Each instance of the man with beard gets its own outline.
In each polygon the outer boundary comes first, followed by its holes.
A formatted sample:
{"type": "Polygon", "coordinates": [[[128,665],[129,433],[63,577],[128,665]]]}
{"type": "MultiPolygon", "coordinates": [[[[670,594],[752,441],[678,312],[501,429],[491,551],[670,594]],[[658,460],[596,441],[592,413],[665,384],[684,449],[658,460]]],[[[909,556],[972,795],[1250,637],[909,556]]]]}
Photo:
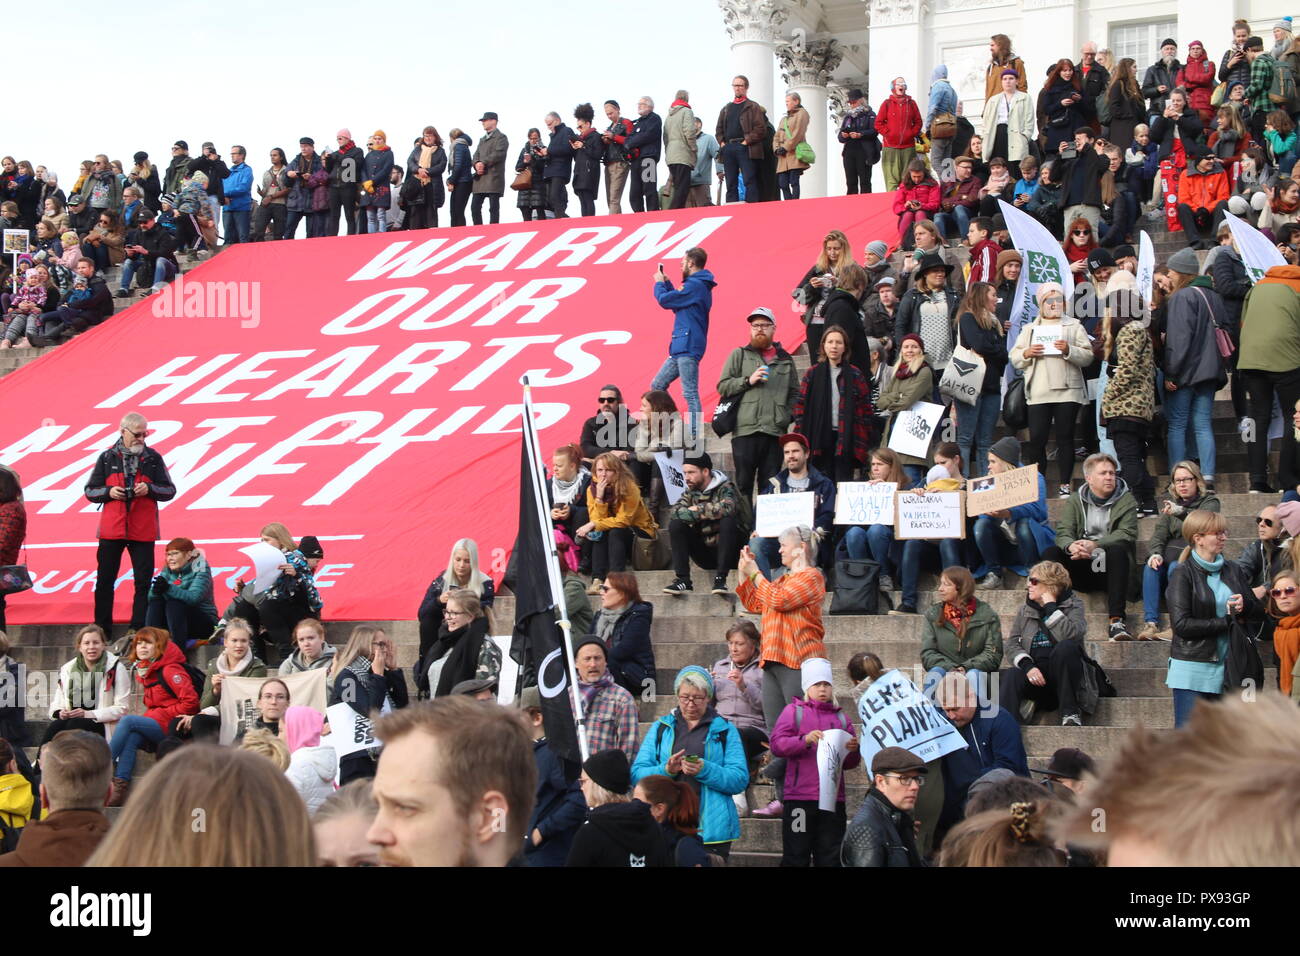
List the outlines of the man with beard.
{"type": "Polygon", "coordinates": [[[661,307],[674,312],[674,321],[670,340],[669,355],[650,386],[652,390],[666,391],[675,378],[681,377],[683,394],[690,415],[689,426],[691,436],[698,434],[701,410],[698,384],[699,364],[706,350],[713,289],[717,284],[711,272],[706,269],[707,253],[702,247],[692,247],[686,251],[681,261],[682,288],[676,289],[661,268],[655,275],[654,296],[661,307]]]}
{"type": "Polygon", "coordinates": [[[1156,117],[1164,113],[1168,100],[1168,94],[1177,87],[1176,78],[1183,65],[1177,60],[1177,45],[1171,37],[1162,41],[1160,48],[1160,59],[1146,69],[1141,88],[1142,95],[1148,98],[1148,122],[1153,122],[1156,117]]]}
{"type": "Polygon", "coordinates": [[[534,805],[537,776],[530,733],[515,709],[485,705],[467,696],[449,696],[395,711],[377,720],[375,729],[385,743],[372,786],[379,810],[367,834],[368,841],[380,847],[380,860],[390,866],[504,867],[519,853],[534,805]]]}
{"type": "Polygon", "coordinates": [[[110,637],[112,632],[114,587],[124,550],[130,552],[134,583],[134,596],[130,624],[132,630],[143,627],[153,572],[154,547],[160,536],[158,502],[171,500],[177,494],[161,455],[144,444],[149,425],[143,415],[132,411],[122,418],[118,442],[99,456],[83,492],[89,501],[103,505],[98,532],[97,571],[94,599],[94,620],[110,637]]]}

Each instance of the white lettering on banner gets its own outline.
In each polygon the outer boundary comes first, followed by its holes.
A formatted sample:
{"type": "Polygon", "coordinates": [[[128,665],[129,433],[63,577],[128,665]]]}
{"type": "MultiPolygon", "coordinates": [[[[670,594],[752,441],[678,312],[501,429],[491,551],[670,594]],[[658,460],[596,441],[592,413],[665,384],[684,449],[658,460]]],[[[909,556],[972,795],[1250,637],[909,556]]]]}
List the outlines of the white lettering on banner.
{"type": "Polygon", "coordinates": [[[388,379],[398,376],[406,376],[406,381],[389,390],[389,394],[411,394],[428,382],[438,372],[438,367],[453,361],[468,352],[471,343],[462,341],[423,343],[410,346],[343,395],[347,397],[367,395],[388,379]],[[436,349],[440,351],[438,356],[424,361],[414,361],[419,357],[436,349]]]}
{"type": "Polygon", "coordinates": [[[476,388],[518,355],[530,345],[553,343],[561,338],[560,334],[550,335],[526,336],[506,338],[495,338],[483,343],[484,347],[499,349],[468,375],[450,387],[451,391],[468,391],[476,388]]]}
{"type": "Polygon", "coordinates": [[[905,491],[896,494],[895,538],[900,539],[926,539],[965,538],[965,523],[963,509],[963,491],[941,491],[925,493],[914,493],[905,491]]]}
{"type": "Polygon", "coordinates": [[[446,249],[438,251],[447,240],[443,238],[435,238],[408,249],[412,244],[409,240],[396,241],[388,246],[347,280],[351,282],[384,278],[408,278],[433,269],[439,263],[483,240],[484,236],[471,236],[458,241],[446,249]]]}
{"type": "Polygon", "coordinates": [[[149,398],[134,403],[143,406],[159,405],[172,400],[178,394],[229,362],[239,357],[239,353],[224,353],[213,357],[189,373],[171,374],[185,365],[196,360],[196,356],[181,356],[170,360],[152,372],[138,378],[130,385],[98,404],[95,408],[113,408],[121,406],[155,386],[166,386],[149,398]]]}
{"type": "Polygon", "coordinates": [[[838,482],[836,489],[836,502],[834,524],[839,525],[894,525],[894,496],[897,489],[897,482],[873,482],[838,482]]]}
{"type": "Polygon", "coordinates": [[[559,267],[576,267],[595,254],[597,245],[618,235],[622,230],[616,226],[598,226],[569,229],[520,265],[519,269],[530,269],[537,268],[545,264],[552,258],[564,252],[569,253],[565,258],[554,264],[559,267]]]}
{"type": "Polygon", "coordinates": [[[755,500],[755,529],[760,537],[776,537],[789,528],[803,526],[812,529],[814,525],[816,495],[812,492],[796,492],[783,494],[766,494],[758,495],[755,500]]]}
{"type": "Polygon", "coordinates": [[[285,350],[260,352],[223,373],[217,378],[183,400],[180,404],[215,404],[245,401],[249,396],[248,392],[234,393],[221,393],[223,389],[239,381],[254,381],[267,379],[278,372],[276,370],[258,368],[262,363],[278,359],[302,358],[312,355],[314,350],[285,350]]]}
{"type": "Polygon", "coordinates": [[[464,321],[480,311],[487,312],[471,324],[477,326],[496,324],[519,309],[525,312],[514,324],[534,324],[540,322],[558,307],[561,300],[571,297],[587,285],[584,277],[571,276],[555,278],[525,280],[512,292],[508,291],[517,284],[508,280],[491,283],[443,318],[430,320],[441,310],[452,305],[465,292],[475,288],[469,284],[459,284],[433,292],[434,298],[428,302],[423,301],[432,293],[430,289],[412,288],[388,290],[370,295],[321,327],[323,335],[348,335],[364,333],[382,327],[421,303],[420,307],[404,318],[398,326],[404,330],[417,331],[446,327],[464,321]],[[399,299],[371,317],[370,312],[395,297],[399,299]]]}
{"type": "Polygon", "coordinates": [[[517,309],[528,308],[528,314],[516,320],[516,324],[531,324],[538,323],[558,307],[559,300],[571,296],[586,286],[587,282],[585,278],[573,276],[550,279],[529,279],[523,286],[485,316],[474,322],[475,326],[493,325],[517,309]],[[537,295],[541,290],[553,286],[556,290],[544,296],[537,295]]]}
{"type": "MultiPolygon", "coordinates": [[[[487,421],[475,429],[473,434],[506,434],[521,433],[523,408],[521,404],[505,406],[487,421]]],[[[570,406],[563,403],[548,403],[534,402],[532,406],[536,420],[536,427],[539,432],[561,421],[570,412],[570,406]]]]}
{"type": "Polygon", "coordinates": [[[628,262],[646,261],[662,257],[667,258],[683,256],[688,248],[701,245],[704,239],[730,220],[731,216],[722,216],[701,219],[686,226],[680,231],[670,236],[667,232],[677,224],[669,220],[643,224],[596,261],[597,265],[606,265],[625,257],[628,262]]]}
{"type": "Polygon", "coordinates": [[[877,679],[859,700],[858,713],[863,725],[859,740],[863,764],[869,767],[876,753],[888,746],[902,747],[928,763],[948,753],[967,748],[960,734],[933,703],[924,695],[899,670],[891,670],[877,679]]]}
{"type": "Polygon", "coordinates": [[[482,305],[490,301],[509,287],[509,282],[495,282],[451,313],[441,318],[431,319],[453,304],[462,294],[472,289],[473,285],[469,283],[455,284],[438,293],[432,301],[426,303],[402,320],[398,327],[405,331],[424,331],[452,325],[460,321],[482,305]]]}
{"type": "Polygon", "coordinates": [[[446,275],[471,266],[479,266],[484,272],[501,271],[509,267],[513,260],[538,233],[534,231],[510,234],[494,240],[474,250],[464,257],[437,271],[439,275],[446,275]]]}
{"type": "Polygon", "coordinates": [[[270,389],[254,397],[253,401],[269,401],[291,391],[304,391],[304,398],[323,398],[331,396],[349,378],[380,348],[376,345],[347,347],[281,382],[270,389]],[[325,372],[330,373],[319,378],[325,372]]]}
{"type": "Polygon", "coordinates": [[[204,419],[197,427],[208,430],[206,434],[171,449],[165,459],[173,484],[177,489],[177,495],[171,501],[158,503],[160,508],[170,507],[227,464],[257,446],[252,442],[240,442],[226,445],[205,461],[205,457],[212,453],[214,445],[237,431],[269,423],[274,420],[273,416],[220,419],[204,419]]]}
{"type": "MultiPolygon", "coordinates": [[[[322,327],[320,331],[324,335],[339,335],[364,333],[381,327],[426,297],[429,290],[418,287],[407,287],[376,292],[357,303],[322,327]],[[365,315],[373,308],[394,298],[399,300],[368,320],[354,327],[351,323],[365,315]]],[[[469,284],[451,287],[458,292],[470,288],[469,284]]],[[[448,290],[435,302],[439,305],[452,290],[448,290]]]]}
{"type": "Polygon", "coordinates": [[[533,369],[528,372],[530,383],[534,388],[562,386],[592,376],[601,366],[600,358],[585,352],[581,347],[588,342],[601,342],[607,345],[622,345],[631,341],[633,334],[624,330],[609,330],[589,333],[572,338],[558,345],[554,351],[556,357],[569,363],[571,371],[559,376],[550,376],[551,369],[533,369]]]}

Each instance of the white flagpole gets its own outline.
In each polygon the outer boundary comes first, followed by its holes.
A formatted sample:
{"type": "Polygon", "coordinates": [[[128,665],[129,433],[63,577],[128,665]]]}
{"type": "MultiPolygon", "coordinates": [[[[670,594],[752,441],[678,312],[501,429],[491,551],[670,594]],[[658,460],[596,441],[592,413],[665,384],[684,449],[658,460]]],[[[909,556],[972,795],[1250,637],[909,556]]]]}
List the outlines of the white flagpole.
{"type": "Polygon", "coordinates": [[[552,598],[559,613],[558,623],[563,635],[565,663],[568,675],[572,710],[575,718],[580,752],[584,762],[590,755],[585,725],[585,711],[578,687],[578,680],[571,637],[571,623],[568,618],[553,529],[547,518],[549,511],[542,481],[543,469],[531,398],[531,388],[526,375],[523,379],[523,432],[529,460],[529,473],[535,501],[535,508],[544,549],[547,556],[547,574],[552,598]]]}

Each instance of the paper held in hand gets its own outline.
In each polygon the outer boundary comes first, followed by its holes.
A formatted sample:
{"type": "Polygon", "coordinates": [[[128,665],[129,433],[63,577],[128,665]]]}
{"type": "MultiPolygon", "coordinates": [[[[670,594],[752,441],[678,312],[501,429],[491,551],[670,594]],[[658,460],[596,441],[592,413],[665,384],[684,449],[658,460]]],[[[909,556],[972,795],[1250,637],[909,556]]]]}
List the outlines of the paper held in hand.
{"type": "Polygon", "coordinates": [[[655,452],[655,459],[660,471],[669,504],[674,505],[680,500],[685,489],[685,479],[683,471],[684,452],[680,449],[672,452],[655,452]]]}
{"type": "Polygon", "coordinates": [[[250,586],[252,594],[258,594],[270,587],[280,575],[279,565],[286,563],[285,554],[263,540],[239,550],[248,557],[254,566],[255,576],[250,586]]]}
{"type": "Polygon", "coordinates": [[[1052,324],[1050,325],[1035,325],[1032,329],[1030,339],[1030,346],[1037,344],[1043,346],[1043,355],[1058,356],[1064,354],[1056,347],[1056,343],[1064,337],[1064,332],[1061,324],[1052,324]]]}
{"type": "Polygon", "coordinates": [[[896,495],[895,539],[941,539],[948,538],[963,539],[965,535],[965,520],[963,504],[964,491],[940,491],[924,493],[903,492],[896,495]]]}
{"type": "Polygon", "coordinates": [[[995,475],[967,480],[966,512],[970,516],[1005,510],[1036,501],[1038,497],[1038,472],[1036,463],[995,475]]]}
{"type": "Polygon", "coordinates": [[[816,756],[819,778],[819,810],[834,812],[838,800],[838,791],[844,761],[848,753],[847,745],[852,736],[847,732],[838,728],[824,730],[818,742],[816,756]]]}
{"type": "Polygon", "coordinates": [[[796,492],[783,494],[766,494],[758,495],[755,500],[755,530],[760,537],[776,537],[789,528],[802,525],[810,529],[814,527],[815,497],[814,492],[796,492]]]}
{"type": "Polygon", "coordinates": [[[834,523],[838,525],[894,525],[894,499],[897,482],[841,482],[837,484],[834,523]]]}
{"type": "Polygon", "coordinates": [[[899,453],[922,459],[927,458],[929,446],[944,410],[944,406],[925,402],[917,402],[909,408],[898,413],[891,432],[888,447],[899,453]]]}
{"type": "Polygon", "coordinates": [[[887,747],[895,746],[904,748],[926,762],[931,762],[948,753],[966,748],[967,744],[959,732],[923,693],[898,670],[892,670],[879,677],[859,700],[858,713],[863,723],[859,738],[863,764],[869,768],[876,753],[887,747]]]}

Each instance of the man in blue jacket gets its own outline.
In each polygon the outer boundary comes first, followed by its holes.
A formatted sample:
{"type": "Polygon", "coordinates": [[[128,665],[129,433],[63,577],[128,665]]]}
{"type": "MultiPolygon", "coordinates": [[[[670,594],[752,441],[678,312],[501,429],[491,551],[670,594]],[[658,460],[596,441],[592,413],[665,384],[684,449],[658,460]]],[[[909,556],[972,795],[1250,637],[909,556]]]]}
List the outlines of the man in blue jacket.
{"type": "Polygon", "coordinates": [[[624,146],[631,163],[630,176],[629,202],[633,212],[656,211],[660,209],[657,181],[657,167],[662,145],[662,121],[660,116],[653,112],[654,104],[650,97],[646,96],[637,101],[639,118],[633,123],[633,133],[627,137],[624,146]]]}
{"type": "Polygon", "coordinates": [[[578,783],[577,766],[569,766],[551,750],[545,736],[540,693],[536,685],[522,690],[520,705],[533,737],[533,754],[537,772],[537,786],[536,801],[524,839],[525,859],[529,867],[561,867],[565,865],[574,836],[585,820],[587,807],[578,783]]]}
{"type": "Polygon", "coordinates": [[[951,752],[942,758],[944,804],[935,838],[936,844],[947,830],[962,818],[970,785],[979,777],[995,768],[1004,768],[1019,776],[1030,776],[1018,721],[1010,711],[993,703],[980,707],[975,691],[964,674],[953,671],[944,676],[936,690],[936,701],[966,743],[965,749],[951,752]]]}
{"type": "Polygon", "coordinates": [[[555,218],[568,218],[566,210],[568,199],[566,187],[571,176],[574,151],[570,143],[578,138],[555,111],[545,117],[545,124],[550,134],[549,144],[540,152],[546,161],[543,174],[547,199],[555,218]]]}
{"type": "Polygon", "coordinates": [[[226,245],[249,241],[253,178],[252,170],[246,163],[246,149],[241,146],[233,146],[231,150],[232,164],[229,174],[223,181],[223,187],[226,204],[224,214],[224,228],[226,245]]]}
{"type": "Polygon", "coordinates": [[[666,390],[672,382],[680,376],[690,419],[689,427],[692,436],[698,434],[701,411],[698,382],[699,365],[706,348],[713,289],[717,284],[713,276],[706,268],[707,254],[703,248],[693,247],[687,250],[681,261],[683,284],[680,290],[676,289],[661,268],[655,275],[654,295],[660,306],[675,313],[668,357],[650,386],[654,390],[666,390]]]}

